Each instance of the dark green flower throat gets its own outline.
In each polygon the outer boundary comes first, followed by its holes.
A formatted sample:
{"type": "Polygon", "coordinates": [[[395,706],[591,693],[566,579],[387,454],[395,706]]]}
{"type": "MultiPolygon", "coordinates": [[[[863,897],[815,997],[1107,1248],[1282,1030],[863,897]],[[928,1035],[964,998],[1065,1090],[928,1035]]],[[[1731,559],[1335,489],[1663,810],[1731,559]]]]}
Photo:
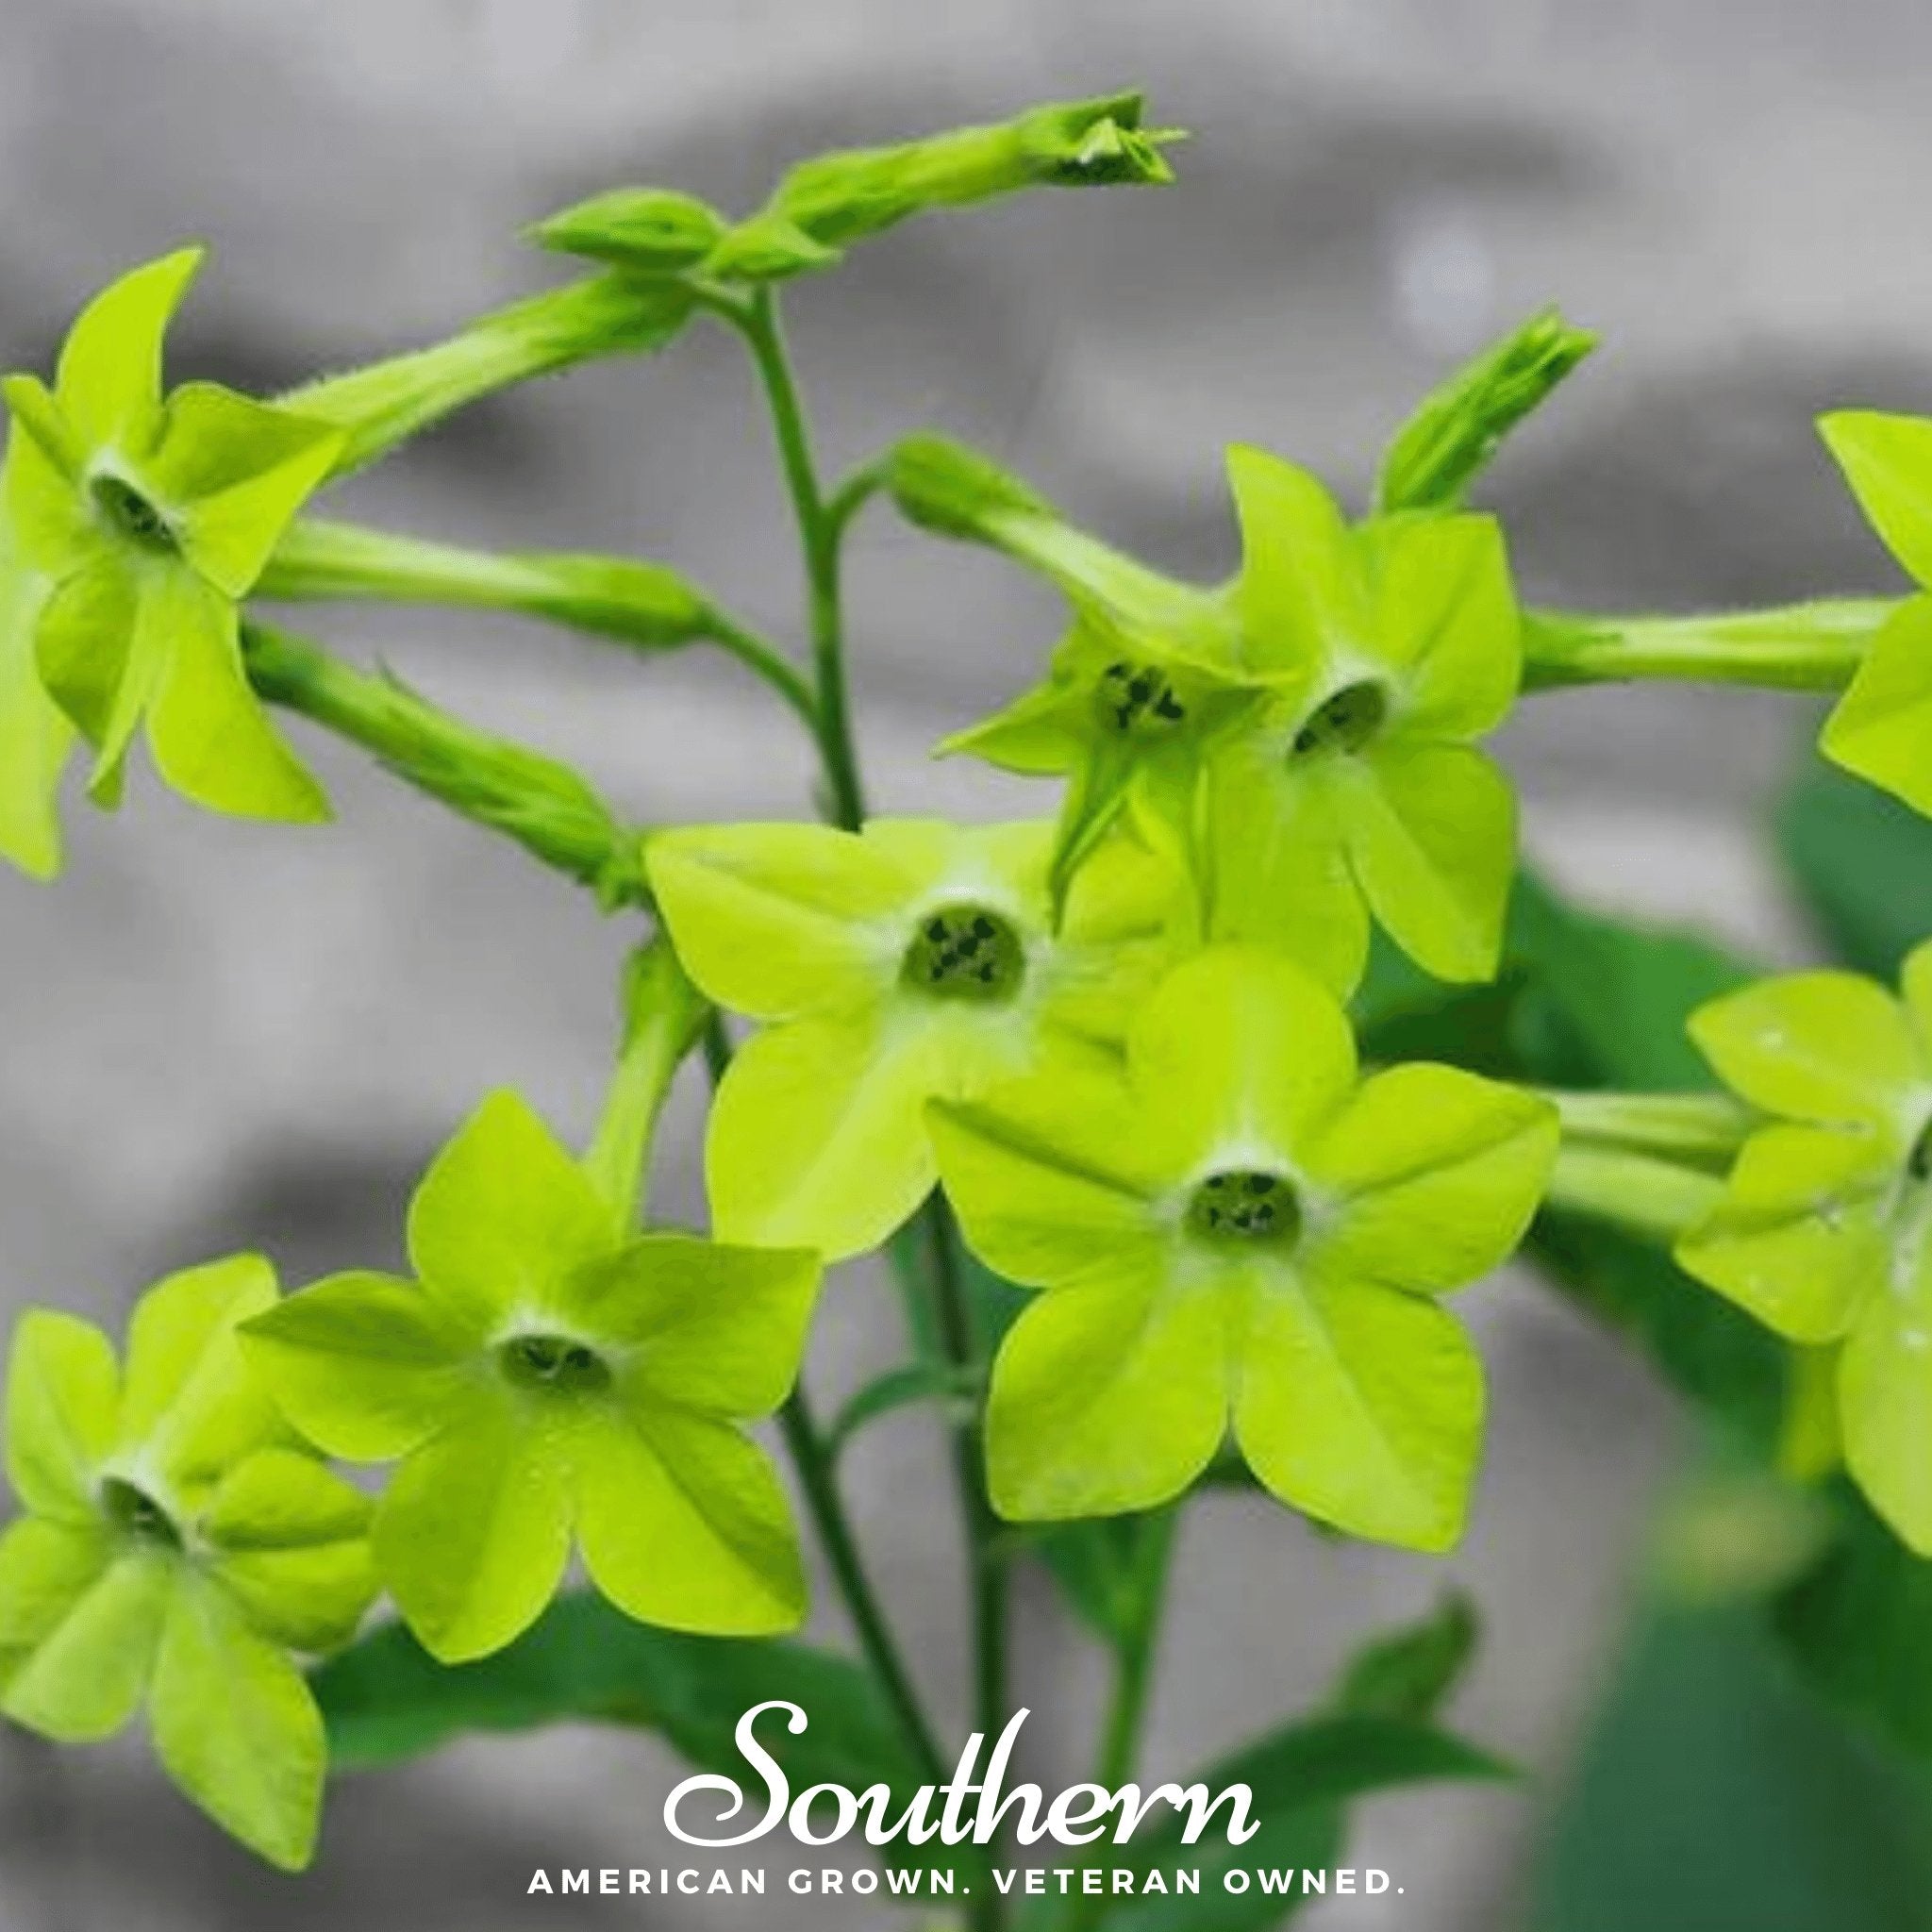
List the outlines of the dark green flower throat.
{"type": "Polygon", "coordinates": [[[1008,919],[981,907],[971,904],[941,908],[923,916],[903,961],[903,984],[937,997],[981,1002],[1003,1002],[1013,996],[1024,978],[1025,960],[1022,941],[1008,919]]]}
{"type": "Polygon", "coordinates": [[[104,474],[93,476],[89,486],[96,509],[111,530],[147,550],[172,555],[178,551],[177,536],[168,518],[141,491],[119,476],[104,474]]]}
{"type": "Polygon", "coordinates": [[[1335,691],[1314,709],[1295,733],[1291,756],[1302,758],[1329,751],[1350,753],[1358,752],[1374,737],[1388,718],[1389,704],[1385,688],[1374,680],[1359,680],[1335,691]]]}
{"type": "Polygon", "coordinates": [[[1195,1189],[1186,1210],[1186,1227],[1195,1236],[1218,1243],[1265,1243],[1291,1247],[1299,1236],[1302,1221],[1299,1203],[1291,1185],[1280,1176],[1257,1171],[1230,1171],[1211,1174],[1195,1189]]]}
{"type": "Polygon", "coordinates": [[[1155,669],[1121,660],[1108,666],[1095,686],[1095,709],[1103,725],[1126,736],[1150,737],[1162,735],[1184,724],[1189,714],[1169,678],[1155,669]]]}
{"type": "Polygon", "coordinates": [[[101,1484],[99,1493],[100,1506],[111,1524],[124,1534],[141,1541],[168,1548],[180,1548],[183,1540],[180,1531],[163,1507],[144,1491],[121,1477],[108,1477],[101,1484]]]}
{"type": "Polygon", "coordinates": [[[567,1393],[596,1393],[610,1386],[610,1368],[595,1351],[581,1342],[556,1336],[537,1334],[515,1337],[500,1346],[499,1359],[506,1376],[520,1387],[567,1393]]]}

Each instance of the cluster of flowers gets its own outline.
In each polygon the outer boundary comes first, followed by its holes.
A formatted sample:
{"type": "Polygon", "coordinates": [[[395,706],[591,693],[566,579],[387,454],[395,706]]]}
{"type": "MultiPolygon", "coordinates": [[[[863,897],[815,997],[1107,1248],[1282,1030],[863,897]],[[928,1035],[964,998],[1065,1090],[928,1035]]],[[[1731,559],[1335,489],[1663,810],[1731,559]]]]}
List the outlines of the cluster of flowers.
{"type": "MultiPolygon", "coordinates": [[[[1430,466],[1411,435],[1372,516],[1353,523],[1307,471],[1249,447],[1227,459],[1244,560],[1227,586],[1180,584],[1107,548],[980,458],[928,437],[900,445],[886,481],[915,523],[1002,549],[1066,591],[1073,621],[1042,683],[951,746],[1065,785],[1058,820],[970,828],[921,820],[669,829],[646,839],[641,863],[664,937],[647,1011],[686,1047],[696,996],[751,1024],[718,1089],[707,1145],[714,1238],[636,1229],[635,1193],[571,1152],[512,1094],[489,1098],[428,1170],[408,1220],[412,1279],[346,1274],[281,1300],[266,1262],[239,1257],[164,1281],[135,1312],[124,1369],[98,1330],[52,1312],[21,1324],[8,1392],[8,1478],[27,1514],[0,1540],[0,1712],[61,1740],[105,1736],[147,1700],[159,1754],[185,1789],[245,1841],[290,1866],[308,1857],[325,1752],[298,1656],[344,1641],[381,1588],[437,1658],[478,1658],[530,1626],[578,1550],[596,1587],[632,1616],[682,1629],[754,1636],[793,1626],[806,1608],[798,1542],[777,1471],[748,1433],[792,1388],[824,1265],[878,1247],[941,1186],[979,1258],[1035,1295],[997,1349],[985,1401],[986,1483],[1001,1516],[1034,1522],[1151,1508],[1188,1491],[1231,1439],[1261,1487],[1346,1533],[1441,1552],[1462,1534],[1483,1431],[1481,1362],[1441,1298],[1501,1263],[1544,1200],[1560,1139],[1555,1101],[1448,1065],[1360,1068],[1347,1011],[1374,928],[1437,978],[1480,982],[1496,973],[1517,843],[1510,787],[1482,748],[1524,686],[1524,628],[1496,524],[1459,506],[1474,459],[1430,466]],[[373,1502],[323,1458],[399,1465],[373,1502]]],[[[32,873],[58,868],[57,787],[83,741],[95,799],[112,804],[138,725],[167,785],[212,809],[302,822],[326,807],[250,685],[238,616],[313,492],[372,450],[343,413],[161,384],[162,333],[200,258],[184,252],[118,281],[75,325],[52,386],[12,377],[0,535],[0,851],[32,873]]],[[[1700,1014],[1696,1039],[1757,1117],[1716,1208],[1682,1239],[1683,1264],[1798,1343],[1837,1347],[1849,1466],[1914,1546],[1932,1549],[1931,954],[1907,970],[1906,1005],[1842,974],[1770,982],[1700,1014]]],[[[672,196],[575,211],[557,234],[708,262],[811,258],[939,198],[877,163],[863,222],[809,170],[771,215],[725,235],[672,196]]],[[[1927,804],[1915,738],[1932,675],[1926,597],[1905,603],[1868,655],[1826,737],[1844,761],[1927,804]]],[[[1932,583],[1932,425],[1836,418],[1832,442],[1882,534],[1932,583]]],[[[1002,167],[1153,179],[1160,157],[1134,116],[1088,116],[921,163],[967,200],[1002,167]]],[[[1473,371],[1424,427],[1507,424],[1526,357],[1558,375],[1576,344],[1544,321],[1473,371]]]]}

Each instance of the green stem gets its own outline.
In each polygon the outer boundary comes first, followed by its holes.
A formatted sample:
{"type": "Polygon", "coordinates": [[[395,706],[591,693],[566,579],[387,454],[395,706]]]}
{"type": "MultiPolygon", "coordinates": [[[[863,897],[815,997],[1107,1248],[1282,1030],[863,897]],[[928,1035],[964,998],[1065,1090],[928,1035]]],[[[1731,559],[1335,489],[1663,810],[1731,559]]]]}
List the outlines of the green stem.
{"type": "MultiPolygon", "coordinates": [[[[807,1507],[870,1666],[926,1782],[944,1783],[949,1772],[870,1577],[835,1479],[833,1454],[800,1379],[780,1412],[781,1429],[796,1468],[807,1507]]],[[[714,1084],[723,1077],[732,1054],[721,1013],[713,1008],[703,1022],[703,1049],[714,1084]]]]}
{"type": "Polygon", "coordinates": [[[1167,1581],[1180,1511],[1168,1509],[1146,1518],[1141,1527],[1141,1545],[1138,1553],[1138,1611],[1116,1653],[1115,1688],[1093,1780],[1112,1790],[1133,1778],[1164,1617],[1167,1581]]]}
{"type": "Polygon", "coordinates": [[[493,391],[606,354],[651,352],[664,345],[680,330],[694,307],[694,291],[675,281],[650,282],[604,272],[481,316],[441,342],[304,385],[276,398],[281,406],[346,429],[347,440],[331,475],[336,478],[358,470],[453,411],[493,391]]]}
{"type": "MultiPolygon", "coordinates": [[[[998,1734],[1007,1720],[1007,1645],[1009,1604],[1008,1576],[998,1523],[988,1501],[980,1431],[974,1419],[963,1418],[952,1429],[952,1447],[956,1479],[968,1533],[974,1660],[973,1725],[991,1739],[998,1734]]],[[[976,1373],[981,1347],[963,1280],[958,1226],[942,1194],[933,1193],[923,1213],[940,1339],[947,1362],[963,1376],[976,1373]]]]}
{"type": "Polygon", "coordinates": [[[242,626],[243,661],[253,686],[263,699],[307,717],[372,752],[389,770],[474,822],[511,837],[545,863],[591,887],[606,907],[650,903],[640,832],[625,826],[585,779],[560,761],[481,732],[436,708],[393,679],[354,670],[307,640],[252,621],[242,626]]]}
{"type": "Polygon", "coordinates": [[[712,1009],[688,979],[667,938],[661,935],[629,956],[625,977],[623,1042],[598,1126],[582,1164],[611,1209],[617,1226],[626,1241],[635,1233],[647,1207],[649,1157],[656,1125],[676,1071],[704,1030],[712,1009]]]}
{"type": "Polygon", "coordinates": [[[774,690],[816,735],[816,702],[810,682],[771,644],[716,607],[675,573],[661,565],[622,558],[554,553],[487,553],[314,518],[292,525],[270,560],[254,594],[270,600],[308,601],[363,599],[487,608],[529,615],[653,653],[704,639],[730,652],[774,690]]]}
{"type": "Polygon", "coordinates": [[[1836,599],[1745,612],[1685,616],[1602,617],[1541,610],[1524,613],[1524,688],[1540,691],[1595,682],[1656,679],[1715,682],[1795,691],[1840,691],[1857,672],[1879,629],[1899,607],[1897,599],[1836,599]]]}
{"type": "Polygon", "coordinates": [[[833,515],[822,487],[812,453],[808,422],[787,352],[775,298],[769,289],[761,289],[749,304],[723,310],[739,326],[747,342],[768,401],[782,468],[798,525],[806,567],[816,695],[815,735],[829,791],[830,816],[845,829],[856,829],[865,822],[865,803],[852,738],[843,653],[841,542],[842,520],[833,515]]]}
{"type": "Polygon", "coordinates": [[[1587,1143],[1707,1166],[1725,1166],[1738,1152],[1757,1118],[1748,1107],[1722,1092],[1649,1093],[1540,1090],[1558,1109],[1563,1139],[1569,1144],[1587,1143]]]}
{"type": "Polygon", "coordinates": [[[1624,1149],[1566,1141],[1560,1148],[1545,1198],[1547,1207],[1604,1220],[1648,1239],[1673,1242],[1708,1213],[1723,1196],[1723,1180],[1706,1170],[1624,1149]]]}

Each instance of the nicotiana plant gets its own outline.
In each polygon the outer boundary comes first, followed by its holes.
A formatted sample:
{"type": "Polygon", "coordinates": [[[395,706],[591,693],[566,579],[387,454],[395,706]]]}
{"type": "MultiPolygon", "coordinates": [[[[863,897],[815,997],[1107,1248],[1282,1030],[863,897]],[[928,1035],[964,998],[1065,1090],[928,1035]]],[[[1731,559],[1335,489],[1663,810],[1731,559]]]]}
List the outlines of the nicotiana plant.
{"type": "MultiPolygon", "coordinates": [[[[434,344],[265,400],[162,375],[165,331],[203,260],[192,248],[132,270],[82,309],[47,381],[10,376],[0,537],[0,853],[37,877],[59,871],[62,777],[81,752],[92,803],[118,806],[137,735],[164,785],[210,810],[299,824],[329,809],[274,714],[307,720],[596,893],[629,946],[608,1101],[577,1152],[514,1093],[490,1094],[428,1164],[408,1217],[408,1278],[353,1271],[280,1296],[268,1262],[243,1256],[170,1277],[138,1303],[124,1359],[85,1322],[36,1309],[18,1325],[7,1398],[7,1473],[22,1513],[0,1543],[0,1713],[64,1742],[106,1737],[145,1707],[160,1761],[191,1798],[262,1857],[294,1869],[312,1856],[326,1766],[394,1761],[463,1731],[589,1717],[658,1727],[706,1772],[746,1775],[730,1741],[741,1710],[775,1694],[827,1720],[779,1748],[793,1782],[934,1783],[952,1760],[843,1504],[841,1455],[877,1418],[925,1404],[951,1436],[970,1590],[972,1732],[1008,1728],[1014,1570],[1041,1561],[1115,1666],[1093,1775],[1106,1788],[1134,1775],[1169,1575],[1191,1500],[1214,1489],[1347,1536],[1440,1556],[1462,1537],[1481,1463],[1486,1397],[1479,1349],[1444,1300],[1524,1248],[1546,1280],[1618,1323],[1789,1492],[1809,1488],[1909,1586],[1932,1531],[1932,952],[1912,952],[1899,991],[1847,971],[1757,980],[1712,952],[1583,914],[1518,869],[1515,797],[1487,741],[1525,694],[1617,678],[1689,678],[1837,693],[1824,754],[1918,809],[1932,809],[1932,594],[1852,598],[1724,615],[1619,618],[1521,608],[1499,524],[1467,500],[1500,444],[1593,346],[1549,311],[1452,375],[1392,436],[1362,515],[1286,456],[1242,445],[1226,454],[1241,564],[1225,584],[1185,582],[1084,532],[1030,484],[938,433],[914,433],[837,480],[821,472],[779,318],[780,293],[904,219],[1040,187],[1167,183],[1173,142],[1126,93],[798,166],[742,221],[668,189],[619,189],[540,224],[534,239],[586,269],[434,344]],[[576,554],[491,554],[320,518],[310,500],[457,409],[508,385],[602,357],[660,352],[704,323],[740,338],[769,409],[809,588],[802,661],[663,563],[576,554]],[[268,620],[266,605],[362,598],[519,611],[653,656],[704,643],[733,653],[807,730],[823,769],[824,823],[633,827],[565,762],[496,737],[268,620]],[[874,505],[1001,554],[1064,594],[1067,626],[1032,686],[940,747],[1047,780],[1038,819],[986,826],[870,815],[848,711],[841,558],[853,521],[874,505]],[[827,1413],[799,1377],[824,1268],[883,1248],[902,1291],[906,1360],[827,1413]],[[692,1054],[709,1066],[708,1235],[650,1220],[645,1185],[661,1103],[692,1054]],[[850,1656],[790,1640],[809,1604],[795,1499],[857,1641],[850,1656]]],[[[1251,1787],[1268,1860],[1321,1864],[1339,1848],[1343,1800],[1376,1786],[1503,1769],[1435,1726],[1475,1627],[1455,1596],[1426,1624],[1371,1642],[1331,1696],[1201,1774],[1251,1787]]],[[[1916,584],[1932,585],[1932,421],[1840,413],[1822,426],[1860,506],[1916,584]]],[[[1139,1899],[1141,1932],[1277,1924],[1296,1899],[1139,1899]]],[[[1025,1924],[1092,1925],[1114,1907],[1076,1888],[1025,1924]]],[[[981,1932],[1006,1924],[1012,1901],[982,1883],[957,1908],[981,1932]]]]}

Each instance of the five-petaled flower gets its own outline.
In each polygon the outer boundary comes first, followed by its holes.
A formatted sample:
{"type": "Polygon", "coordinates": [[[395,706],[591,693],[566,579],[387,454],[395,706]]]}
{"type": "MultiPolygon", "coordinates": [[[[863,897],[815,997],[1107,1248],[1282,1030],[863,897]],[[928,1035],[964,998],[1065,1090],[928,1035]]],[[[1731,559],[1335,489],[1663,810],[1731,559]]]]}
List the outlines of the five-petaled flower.
{"type": "Polygon", "coordinates": [[[1436,1300],[1498,1264],[1517,1244],[1538,1203],[1557,1145],[1555,1110],[1542,1099],[1444,1065],[1406,1064],[1359,1079],[1351,1028],[1339,1005],[1310,976],[1276,954],[1241,944],[1211,947],[1171,973],[1134,1021],[1124,1071],[1018,1081],[972,1105],[933,1107],[942,1178],[974,1252],[1001,1275],[1041,1291],[1006,1338],[994,1365],[987,1416],[991,1500],[1010,1519],[1054,1519],[1149,1508],[1178,1495],[1208,1468],[1230,1430],[1257,1478],[1281,1500],[1356,1535],[1437,1551],[1460,1536],[1479,1446],[1484,1400],[1480,1362],[1462,1327],[1436,1300]]]}
{"type": "MultiPolygon", "coordinates": [[[[247,682],[240,655],[237,608],[303,502],[326,477],[343,442],[341,430],[205,382],[162,392],[161,358],[165,328],[203,258],[191,248],[146,265],[109,286],[78,317],[60,354],[54,389],[24,375],[1,384],[14,422],[5,479],[12,563],[0,557],[0,584],[13,571],[44,581],[44,595],[0,589],[0,738],[45,728],[29,722],[42,708],[23,672],[29,651],[38,681],[95,751],[92,793],[103,804],[118,798],[126,751],[142,720],[155,763],[165,782],[192,800],[220,811],[300,822],[326,816],[323,793],[275,733],[247,682]]],[[[51,808],[45,757],[0,774],[0,824],[51,808]]],[[[23,843],[34,870],[51,870],[45,832],[23,843]]]]}
{"type": "Polygon", "coordinates": [[[122,1728],[144,1700],[159,1758],[182,1790],[234,1835],[276,1864],[297,1870],[312,1855],[326,1757],[322,1717],[291,1652],[325,1653],[351,1638],[375,1590],[366,1537],[369,1504],[294,1436],[247,1368],[235,1339],[236,1324],[275,1305],[277,1288],[268,1262],[242,1256],[169,1277],[143,1296],[130,1323],[125,1374],[105,1334],[68,1314],[30,1310],[18,1328],[8,1382],[8,1479],[28,1513],[0,1537],[0,1714],[63,1742],[100,1740],[122,1728]]]}
{"type": "Polygon", "coordinates": [[[735,1057],[714,1100],[708,1147],[708,1175],[716,1227],[727,1239],[808,1244],[836,1260],[876,1247],[920,1206],[938,1172],[923,1111],[931,1097],[966,1098],[1000,1080],[1042,1068],[1114,1059],[1130,1012],[1170,958],[1176,880],[1167,864],[1123,841],[1111,841],[1081,873],[1057,930],[1047,883],[1055,832],[1042,821],[966,829],[934,821],[874,820],[859,834],[790,824],[666,832],[650,841],[647,863],[661,910],[688,972],[711,1000],[765,1024],[735,1057]]]}
{"type": "Polygon", "coordinates": [[[1932,1399],[1932,942],[1913,951],[1903,968],[1902,1000],[1870,978],[1840,971],[1810,972],[1760,982],[1701,1008],[1690,1022],[1694,1041],[1727,1086],[1771,1118],[1747,1138],[1716,1209],[1678,1242],[1680,1263],[1792,1342],[1840,1345],[1837,1382],[1846,1467],[1880,1512],[1916,1551],[1932,1555],[1932,1459],[1925,1443],[1932,1399]]]}
{"type": "Polygon", "coordinates": [[[1211,592],[1163,578],[1064,525],[1051,508],[978,459],[930,438],[904,446],[893,474],[902,506],[927,527],[989,542],[1049,575],[1068,593],[1077,619],[1042,684],[949,743],[1013,770],[1069,777],[1060,862],[1071,867],[1126,804],[1181,856],[1201,889],[1208,935],[1287,945],[1337,991],[1351,991],[1365,964],[1373,917],[1418,964],[1445,980],[1485,980],[1495,972],[1516,850],[1515,803],[1506,777],[1477,744],[1510,710],[1522,679],[1521,627],[1502,537],[1492,519],[1471,513],[1395,513],[1350,525],[1328,491],[1309,473],[1257,448],[1231,448],[1227,469],[1243,536],[1243,567],[1231,584],[1211,592]]]}
{"type": "Polygon", "coordinates": [[[377,1507],[371,1536],[378,1573],[417,1638],[441,1661],[472,1659],[507,1645],[537,1618],[558,1588],[575,1541],[596,1587],[639,1621],[715,1634],[763,1635],[793,1627],[804,1616],[807,1591],[788,1505],[772,1462],[739,1424],[773,1412],[793,1386],[822,1266],[812,1252],[727,1247],[680,1233],[630,1234],[567,1150],[515,1094],[491,1095],[434,1162],[412,1201],[408,1238],[417,1281],[357,1272],[325,1279],[247,1325],[243,1344],[288,1416],[314,1441],[351,1462],[401,1461],[377,1507]]]}

